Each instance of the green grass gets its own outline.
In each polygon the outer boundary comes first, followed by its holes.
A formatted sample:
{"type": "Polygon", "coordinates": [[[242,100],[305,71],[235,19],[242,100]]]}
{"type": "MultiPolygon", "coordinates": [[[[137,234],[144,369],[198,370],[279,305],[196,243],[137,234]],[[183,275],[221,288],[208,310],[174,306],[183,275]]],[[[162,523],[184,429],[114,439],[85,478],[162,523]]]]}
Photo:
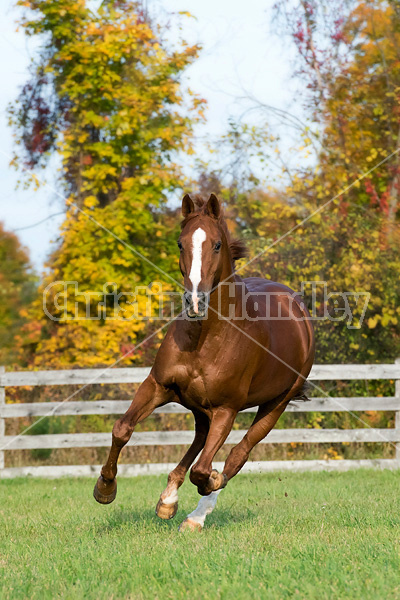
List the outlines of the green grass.
{"type": "Polygon", "coordinates": [[[198,499],[196,490],[187,480],[180,492],[180,508],[175,519],[164,523],[155,516],[154,509],[167,477],[145,477],[119,480],[119,493],[113,505],[100,507],[92,497],[93,480],[47,480],[24,479],[0,482],[0,597],[5,600],[9,598],[134,599],[279,599],[290,598],[319,599],[400,599],[400,509],[399,494],[400,472],[380,472],[365,470],[340,474],[326,473],[238,475],[220,495],[216,510],[208,519],[203,532],[177,532],[178,525],[195,506],[198,499]]]}

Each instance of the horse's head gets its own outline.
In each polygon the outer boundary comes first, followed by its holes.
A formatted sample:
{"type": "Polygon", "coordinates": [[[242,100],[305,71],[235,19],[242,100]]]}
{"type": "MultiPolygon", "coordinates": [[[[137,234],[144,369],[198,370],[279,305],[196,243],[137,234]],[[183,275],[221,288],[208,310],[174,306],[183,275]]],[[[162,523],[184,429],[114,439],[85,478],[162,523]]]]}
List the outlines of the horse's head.
{"type": "Polygon", "coordinates": [[[231,243],[226,225],[221,212],[220,202],[213,193],[206,204],[201,198],[196,198],[196,205],[187,193],[182,200],[182,212],[184,219],[182,223],[182,231],[178,241],[180,252],[180,268],[184,279],[186,311],[190,318],[200,318],[205,316],[210,294],[215,289],[222,278],[228,277],[233,271],[233,261],[246,253],[244,246],[236,241],[231,243]]]}

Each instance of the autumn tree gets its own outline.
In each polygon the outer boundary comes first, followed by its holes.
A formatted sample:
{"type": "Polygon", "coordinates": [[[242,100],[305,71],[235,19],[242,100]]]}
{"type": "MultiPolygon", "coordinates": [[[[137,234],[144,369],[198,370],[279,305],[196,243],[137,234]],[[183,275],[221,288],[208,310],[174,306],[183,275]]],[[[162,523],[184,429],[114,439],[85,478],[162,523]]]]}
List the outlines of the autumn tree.
{"type": "Polygon", "coordinates": [[[35,277],[26,251],[21,245],[16,235],[5,230],[0,222],[0,292],[1,296],[0,307],[0,365],[12,365],[16,359],[16,342],[21,333],[27,309],[35,294],[35,277]]]}
{"type": "MultiPolygon", "coordinates": [[[[400,159],[399,115],[400,87],[399,50],[400,44],[400,10],[397,2],[382,0],[341,0],[335,3],[322,1],[302,0],[294,4],[284,0],[280,0],[276,5],[277,19],[282,32],[291,37],[297,50],[296,75],[302,82],[304,108],[310,120],[309,137],[318,137],[318,151],[316,155],[320,171],[319,187],[314,189],[321,201],[338,192],[382,160],[388,158],[384,167],[377,169],[346,194],[346,200],[367,207],[372,206],[386,216],[392,230],[398,210],[400,159]]],[[[312,144],[310,138],[305,143],[312,144]]]]}
{"type": "Polygon", "coordinates": [[[298,72],[305,82],[304,106],[312,125],[309,129],[318,135],[320,150],[316,155],[317,167],[295,176],[292,191],[311,214],[327,203],[326,207],[305,225],[304,236],[299,240],[300,229],[293,238],[285,238],[285,250],[281,245],[273,250],[278,264],[289,248],[293,248],[293,266],[306,275],[319,276],[339,291],[364,291],[372,294],[362,330],[349,331],[344,324],[320,326],[320,352],[331,362],[335,362],[335,352],[343,361],[365,362],[391,360],[400,355],[400,329],[399,290],[396,273],[400,268],[398,253],[399,235],[400,112],[400,72],[399,68],[400,16],[398,3],[382,0],[356,0],[334,3],[300,1],[290,9],[286,0],[277,5],[285,17],[282,24],[295,43],[299,55],[298,72]],[[296,247],[296,242],[301,244],[301,253],[296,247]]]}
{"type": "MultiPolygon", "coordinates": [[[[27,34],[41,41],[40,49],[33,62],[31,79],[23,88],[16,104],[10,108],[11,121],[17,138],[15,163],[34,181],[38,171],[55,152],[61,159],[60,189],[64,189],[66,213],[59,243],[49,262],[50,274],[40,289],[57,280],[78,282],[80,291],[99,291],[106,282],[115,282],[119,292],[133,291],[137,285],[147,285],[155,280],[176,288],[174,280],[179,274],[175,246],[175,222],[168,213],[167,197],[182,186],[184,179],[178,164],[183,154],[191,151],[192,126],[203,117],[203,100],[182,86],[181,79],[185,70],[197,57],[199,48],[186,43],[172,44],[168,37],[167,27],[150,18],[140,2],[129,0],[104,1],[96,11],[88,0],[21,0],[18,4],[23,12],[19,22],[27,34]]],[[[38,332],[36,346],[26,363],[61,366],[75,363],[93,365],[113,362],[148,332],[148,326],[142,320],[57,322],[44,318],[39,297],[32,314],[31,328],[38,332]]],[[[67,301],[69,314],[75,310],[76,297],[67,301]]],[[[49,310],[54,310],[54,294],[49,294],[49,310]]],[[[129,356],[129,360],[139,360],[141,355],[137,352],[129,356]]],[[[126,302],[124,307],[128,316],[131,308],[126,302]]]]}

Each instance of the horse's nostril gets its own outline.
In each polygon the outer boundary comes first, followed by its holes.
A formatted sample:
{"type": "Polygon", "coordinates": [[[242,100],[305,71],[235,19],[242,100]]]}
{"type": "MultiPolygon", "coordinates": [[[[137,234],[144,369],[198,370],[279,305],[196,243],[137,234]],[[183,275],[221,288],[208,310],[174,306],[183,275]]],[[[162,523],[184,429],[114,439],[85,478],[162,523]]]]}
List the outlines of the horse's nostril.
{"type": "Polygon", "coordinates": [[[183,294],[184,300],[184,305],[187,313],[190,317],[199,316],[204,317],[207,309],[208,303],[208,294],[205,292],[197,292],[193,293],[188,291],[183,294]]]}

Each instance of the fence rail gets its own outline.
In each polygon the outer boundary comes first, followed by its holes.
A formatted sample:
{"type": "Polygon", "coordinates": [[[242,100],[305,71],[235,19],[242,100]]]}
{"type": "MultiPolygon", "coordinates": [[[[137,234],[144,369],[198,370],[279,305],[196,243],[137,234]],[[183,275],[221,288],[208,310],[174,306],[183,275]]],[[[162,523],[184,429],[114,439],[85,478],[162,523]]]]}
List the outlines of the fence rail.
{"type": "MultiPolygon", "coordinates": [[[[4,468],[4,452],[13,450],[96,447],[108,447],[111,442],[111,433],[58,434],[5,436],[5,419],[24,417],[79,415],[124,414],[131,401],[119,400],[24,403],[6,404],[6,387],[65,385],[121,384],[142,382],[150,372],[150,368],[126,368],[49,371],[7,372],[0,366],[0,478],[31,475],[54,477],[65,475],[92,475],[98,472],[99,465],[51,466],[4,468]]],[[[274,429],[261,443],[292,443],[379,442],[396,443],[396,459],[271,461],[249,462],[243,470],[248,472],[287,469],[311,470],[326,469],[342,470],[364,466],[383,468],[400,468],[400,358],[393,364],[345,365],[314,365],[309,380],[356,380],[389,379],[395,381],[395,396],[388,397],[314,398],[308,402],[292,402],[288,408],[288,412],[377,411],[395,411],[395,427],[391,429],[364,428],[360,429],[274,429]]],[[[186,445],[193,441],[194,431],[152,431],[134,433],[128,445],[186,445]]],[[[140,465],[120,465],[119,475],[131,475],[167,472],[172,469],[172,465],[165,463],[140,465]]],[[[173,403],[157,409],[156,413],[178,414],[191,412],[178,404],[173,403]]],[[[236,444],[241,440],[246,431],[233,430],[225,443],[236,444]]],[[[250,408],[243,412],[256,412],[256,408],[250,408]]]]}
{"type": "MultiPolygon", "coordinates": [[[[140,383],[150,374],[150,368],[127,368],[84,369],[49,371],[42,371],[0,372],[0,387],[13,386],[73,385],[106,384],[140,383]]],[[[384,379],[400,379],[400,363],[393,364],[374,364],[314,365],[308,379],[321,381],[326,380],[361,380],[384,379]]]]}

